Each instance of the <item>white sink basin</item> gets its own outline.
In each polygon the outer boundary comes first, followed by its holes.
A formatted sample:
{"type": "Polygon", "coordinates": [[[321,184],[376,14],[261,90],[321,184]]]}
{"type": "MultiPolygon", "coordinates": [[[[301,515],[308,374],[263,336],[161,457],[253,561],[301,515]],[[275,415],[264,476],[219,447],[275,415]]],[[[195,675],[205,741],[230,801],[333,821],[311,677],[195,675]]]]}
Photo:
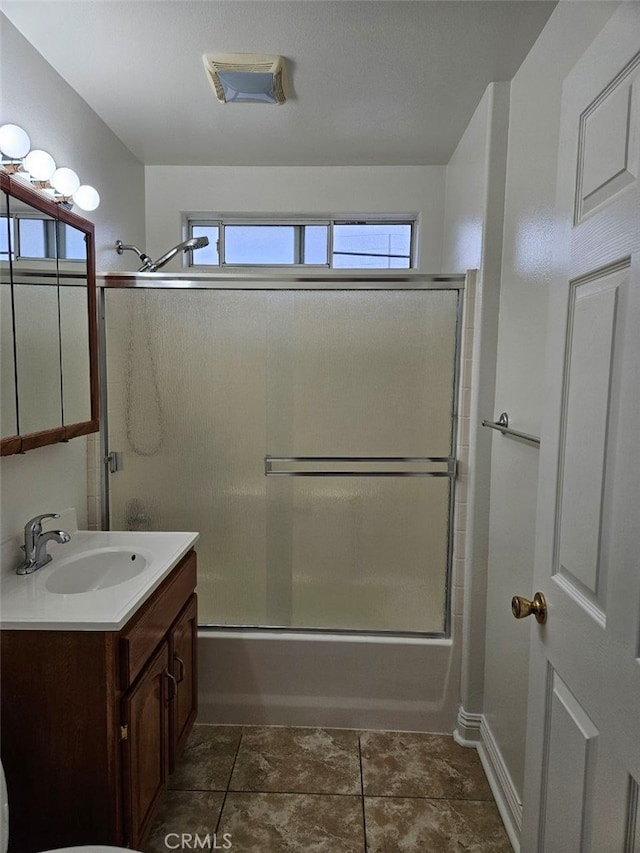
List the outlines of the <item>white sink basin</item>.
{"type": "Polygon", "coordinates": [[[148,564],[147,558],[136,549],[111,547],[92,550],[77,554],[70,558],[62,561],[51,571],[46,581],[46,588],[49,592],[59,594],[74,594],[91,592],[116,586],[130,580],[140,574],[148,564]]]}
{"type": "Polygon", "coordinates": [[[31,574],[20,576],[14,572],[22,556],[16,547],[12,562],[4,562],[0,572],[0,628],[9,630],[120,631],[140,606],[164,580],[198,539],[198,534],[190,532],[120,531],[83,531],[67,524],[59,526],[70,529],[71,541],[65,544],[51,543],[52,561],[31,574]]]}

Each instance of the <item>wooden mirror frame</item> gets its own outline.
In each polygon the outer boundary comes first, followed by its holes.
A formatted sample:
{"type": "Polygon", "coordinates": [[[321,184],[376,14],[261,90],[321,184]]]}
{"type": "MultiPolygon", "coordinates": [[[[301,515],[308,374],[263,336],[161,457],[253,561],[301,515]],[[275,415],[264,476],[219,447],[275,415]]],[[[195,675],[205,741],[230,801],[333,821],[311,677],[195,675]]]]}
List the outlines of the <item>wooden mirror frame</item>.
{"type": "Polygon", "coordinates": [[[0,440],[0,456],[6,456],[24,452],[28,450],[61,442],[66,442],[73,438],[99,431],[99,381],[95,259],[95,235],[93,223],[69,211],[63,206],[45,198],[38,192],[19,179],[14,179],[7,173],[0,170],[0,189],[8,195],[25,203],[55,220],[69,225],[85,233],[87,248],[87,289],[90,387],[90,420],[21,435],[9,436],[0,440]]]}

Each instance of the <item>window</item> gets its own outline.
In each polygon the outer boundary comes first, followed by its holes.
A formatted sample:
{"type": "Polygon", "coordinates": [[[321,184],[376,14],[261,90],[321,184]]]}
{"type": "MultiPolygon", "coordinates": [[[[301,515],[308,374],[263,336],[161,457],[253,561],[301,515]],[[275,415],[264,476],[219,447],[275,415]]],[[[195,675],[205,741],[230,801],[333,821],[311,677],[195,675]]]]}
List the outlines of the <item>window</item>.
{"type": "Polygon", "coordinates": [[[52,260],[61,259],[86,261],[86,249],[84,233],[67,224],[61,224],[58,230],[58,249],[56,253],[56,223],[54,219],[14,215],[8,219],[4,216],[0,218],[0,257],[8,257],[10,244],[12,260],[20,259],[31,260],[52,260]]]}
{"type": "Polygon", "coordinates": [[[185,260],[190,266],[315,266],[342,269],[411,269],[414,265],[415,222],[411,220],[388,220],[342,221],[338,220],[266,221],[207,220],[194,218],[188,220],[188,237],[207,237],[210,243],[207,247],[187,253],[185,260]]]}

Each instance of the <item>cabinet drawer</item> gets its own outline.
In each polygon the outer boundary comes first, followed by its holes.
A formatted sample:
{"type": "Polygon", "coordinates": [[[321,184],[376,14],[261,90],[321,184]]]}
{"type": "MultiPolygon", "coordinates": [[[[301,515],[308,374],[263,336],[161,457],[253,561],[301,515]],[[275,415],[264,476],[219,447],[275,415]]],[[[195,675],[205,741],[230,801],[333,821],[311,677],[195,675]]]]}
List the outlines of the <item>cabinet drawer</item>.
{"type": "Polygon", "coordinates": [[[152,596],[133,617],[120,634],[121,686],[124,691],[135,680],[156,647],[165,637],[168,628],[178,616],[195,589],[196,583],[196,554],[191,550],[165,580],[152,596]]]}

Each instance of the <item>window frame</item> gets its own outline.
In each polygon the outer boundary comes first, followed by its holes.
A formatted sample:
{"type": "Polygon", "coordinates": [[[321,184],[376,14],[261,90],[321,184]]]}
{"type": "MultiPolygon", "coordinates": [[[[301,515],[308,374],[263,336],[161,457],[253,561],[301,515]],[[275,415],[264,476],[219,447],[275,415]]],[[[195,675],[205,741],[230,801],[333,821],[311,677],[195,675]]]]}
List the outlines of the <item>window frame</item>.
{"type": "MultiPolygon", "coordinates": [[[[184,239],[193,237],[193,227],[213,227],[218,229],[218,264],[199,264],[194,261],[193,252],[184,253],[182,264],[184,268],[196,271],[217,270],[285,269],[302,270],[326,270],[337,271],[370,269],[376,271],[389,270],[414,270],[418,268],[417,248],[418,244],[418,216],[410,214],[406,215],[387,214],[378,216],[308,216],[303,217],[261,216],[229,216],[218,214],[193,213],[184,215],[183,226],[184,239]],[[299,228],[302,235],[304,226],[327,226],[327,262],[323,264],[319,263],[306,263],[298,261],[290,264],[249,264],[227,263],[225,257],[225,230],[226,226],[291,226],[299,228]],[[410,229],[410,246],[407,267],[334,267],[334,229],[335,225],[407,225],[410,229]]],[[[299,260],[304,250],[304,238],[297,237],[295,255],[299,260]]],[[[383,255],[382,258],[392,258],[392,255],[383,255]]],[[[375,256],[369,253],[361,253],[369,257],[375,256]]]]}

